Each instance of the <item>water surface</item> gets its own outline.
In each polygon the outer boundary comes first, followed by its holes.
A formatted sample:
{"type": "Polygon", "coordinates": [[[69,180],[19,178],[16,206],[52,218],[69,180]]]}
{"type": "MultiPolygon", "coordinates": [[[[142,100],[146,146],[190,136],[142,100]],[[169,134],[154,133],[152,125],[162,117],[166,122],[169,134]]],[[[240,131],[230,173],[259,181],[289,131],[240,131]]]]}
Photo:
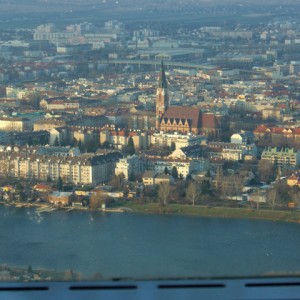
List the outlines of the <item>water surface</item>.
{"type": "Polygon", "coordinates": [[[28,209],[0,206],[0,263],[26,267],[31,264],[35,268],[46,268],[60,270],[72,269],[89,276],[99,271],[105,278],[163,278],[245,276],[256,276],[271,273],[275,274],[300,272],[300,260],[299,256],[300,238],[300,224],[257,220],[220,219],[185,216],[143,215],[129,213],[120,214],[116,213],[105,214],[96,212],[62,211],[37,214],[34,209],[28,209]]]}

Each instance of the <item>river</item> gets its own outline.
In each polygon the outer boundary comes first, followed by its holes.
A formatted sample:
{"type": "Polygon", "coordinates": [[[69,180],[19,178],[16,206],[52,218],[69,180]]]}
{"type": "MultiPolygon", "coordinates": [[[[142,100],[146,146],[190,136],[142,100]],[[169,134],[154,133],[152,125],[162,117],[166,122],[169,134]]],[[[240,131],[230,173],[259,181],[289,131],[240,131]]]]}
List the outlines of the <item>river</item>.
{"type": "Polygon", "coordinates": [[[104,278],[163,278],[257,276],[268,274],[289,274],[300,273],[300,260],[299,256],[300,238],[300,224],[257,220],[222,219],[185,216],[145,215],[130,213],[106,213],[82,211],[57,211],[49,213],[37,213],[31,208],[17,208],[0,206],[0,264],[5,264],[23,267],[31,265],[35,268],[47,268],[62,271],[70,268],[89,276],[95,273],[100,272],[104,278]]]}

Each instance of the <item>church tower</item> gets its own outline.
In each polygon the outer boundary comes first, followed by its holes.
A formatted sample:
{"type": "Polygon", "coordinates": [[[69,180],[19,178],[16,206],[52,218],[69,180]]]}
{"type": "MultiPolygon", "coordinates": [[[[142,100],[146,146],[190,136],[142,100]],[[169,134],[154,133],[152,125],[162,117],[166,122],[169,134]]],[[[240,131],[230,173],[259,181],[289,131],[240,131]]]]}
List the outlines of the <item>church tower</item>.
{"type": "Polygon", "coordinates": [[[160,128],[160,123],[163,116],[169,104],[169,99],[168,94],[166,77],[164,67],[163,61],[162,60],[161,66],[161,70],[158,82],[156,97],[156,129],[159,130],[160,128]]]}

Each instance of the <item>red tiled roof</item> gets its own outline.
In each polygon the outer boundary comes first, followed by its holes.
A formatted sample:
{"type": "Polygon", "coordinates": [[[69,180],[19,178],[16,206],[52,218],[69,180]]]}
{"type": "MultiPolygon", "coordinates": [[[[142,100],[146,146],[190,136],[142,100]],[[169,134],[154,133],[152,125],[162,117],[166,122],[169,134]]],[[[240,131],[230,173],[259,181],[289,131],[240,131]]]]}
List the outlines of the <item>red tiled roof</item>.
{"type": "Polygon", "coordinates": [[[254,131],[254,133],[262,133],[266,132],[266,131],[268,127],[265,125],[261,125],[257,127],[254,131]]]}
{"type": "Polygon", "coordinates": [[[174,107],[170,106],[172,107],[168,107],[164,115],[164,118],[175,119],[184,119],[191,120],[192,122],[191,127],[194,128],[200,128],[201,126],[201,112],[199,108],[185,106],[181,107],[174,107]]]}
{"type": "Polygon", "coordinates": [[[213,113],[203,113],[202,116],[202,127],[205,128],[216,128],[218,127],[217,124],[215,116],[213,113]]]}

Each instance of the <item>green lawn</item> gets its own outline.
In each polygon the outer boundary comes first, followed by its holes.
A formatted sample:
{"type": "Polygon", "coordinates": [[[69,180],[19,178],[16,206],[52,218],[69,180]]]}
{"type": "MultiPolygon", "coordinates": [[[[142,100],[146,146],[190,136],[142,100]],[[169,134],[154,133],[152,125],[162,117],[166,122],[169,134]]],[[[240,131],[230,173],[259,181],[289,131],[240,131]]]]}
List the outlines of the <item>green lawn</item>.
{"type": "Polygon", "coordinates": [[[173,214],[180,215],[190,215],[206,217],[231,218],[263,219],[270,220],[279,221],[300,222],[300,212],[296,211],[281,211],[263,210],[259,210],[244,208],[231,208],[215,207],[195,206],[172,204],[163,207],[156,203],[142,204],[137,204],[130,202],[126,202],[121,205],[132,209],[133,212],[142,213],[173,214]]]}

